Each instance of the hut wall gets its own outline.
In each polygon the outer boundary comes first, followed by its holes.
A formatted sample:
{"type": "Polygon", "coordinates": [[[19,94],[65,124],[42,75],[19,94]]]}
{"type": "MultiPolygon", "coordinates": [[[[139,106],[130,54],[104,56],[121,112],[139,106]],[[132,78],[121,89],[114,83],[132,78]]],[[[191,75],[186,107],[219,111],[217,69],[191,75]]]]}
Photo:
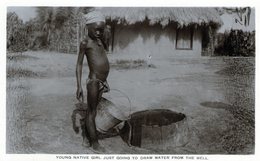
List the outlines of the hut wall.
{"type": "Polygon", "coordinates": [[[202,50],[202,33],[200,29],[196,29],[195,31],[194,29],[193,38],[193,50],[195,55],[197,56],[201,56],[202,50]]]}
{"type": "Polygon", "coordinates": [[[113,53],[124,54],[129,54],[140,59],[145,58],[150,55],[154,57],[159,57],[166,56],[164,57],[181,56],[187,56],[196,57],[201,56],[201,47],[202,49],[201,40],[201,34],[200,30],[194,30],[193,37],[193,44],[191,50],[182,50],[176,49],[176,27],[167,27],[162,29],[160,26],[140,26],[134,25],[136,26],[116,26],[114,33],[114,48],[113,53]]]}

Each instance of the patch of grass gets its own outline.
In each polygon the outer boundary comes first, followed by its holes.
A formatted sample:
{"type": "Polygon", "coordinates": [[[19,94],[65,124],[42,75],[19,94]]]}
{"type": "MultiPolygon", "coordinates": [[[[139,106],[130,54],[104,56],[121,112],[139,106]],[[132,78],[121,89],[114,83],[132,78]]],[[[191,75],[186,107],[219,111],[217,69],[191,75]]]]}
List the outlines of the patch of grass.
{"type": "Polygon", "coordinates": [[[220,109],[227,109],[231,108],[231,105],[221,102],[203,102],[199,104],[205,107],[213,108],[220,109]]]}
{"type": "Polygon", "coordinates": [[[228,129],[222,134],[224,134],[220,139],[223,148],[230,154],[250,154],[254,153],[255,139],[255,111],[254,96],[255,68],[255,64],[254,59],[236,58],[229,59],[224,60],[225,64],[223,68],[216,73],[220,75],[224,75],[227,79],[223,80],[223,89],[225,97],[229,104],[225,104],[217,102],[205,102],[201,103],[201,105],[213,108],[218,108],[225,109],[233,115],[233,119],[229,122],[228,129]]]}
{"type": "Polygon", "coordinates": [[[206,107],[224,109],[228,111],[233,115],[234,119],[234,120],[229,123],[229,129],[224,132],[223,131],[223,136],[220,138],[221,144],[226,151],[230,154],[249,154],[253,153],[254,149],[254,138],[255,134],[254,131],[255,127],[255,123],[254,110],[251,110],[244,107],[231,105],[220,102],[204,102],[200,104],[206,107]]]}
{"type": "Polygon", "coordinates": [[[15,54],[9,55],[7,53],[7,60],[14,61],[19,61],[27,59],[35,59],[33,60],[39,59],[39,58],[31,56],[25,55],[20,54],[22,53],[16,53],[18,54],[13,55],[15,54]]]}
{"type": "Polygon", "coordinates": [[[7,78],[22,77],[38,77],[41,75],[39,74],[29,70],[18,68],[19,69],[15,68],[11,68],[7,69],[7,78]]]}
{"type": "Polygon", "coordinates": [[[216,72],[217,74],[224,75],[254,75],[255,73],[255,65],[254,60],[250,59],[244,59],[236,58],[238,59],[233,58],[235,59],[228,59],[223,61],[226,63],[226,67],[225,67],[221,70],[216,72]]]}
{"type": "Polygon", "coordinates": [[[225,109],[230,112],[233,116],[234,120],[232,120],[229,124],[229,129],[223,133],[225,134],[221,139],[223,147],[228,153],[233,154],[238,154],[242,153],[245,154],[250,154],[254,152],[255,139],[255,113],[254,98],[251,98],[251,96],[247,96],[242,92],[237,92],[237,94],[236,98],[230,107],[225,109]]]}
{"type": "Polygon", "coordinates": [[[140,59],[136,60],[116,60],[113,64],[113,61],[110,66],[113,68],[120,69],[138,69],[150,67],[152,68],[156,68],[155,65],[151,64],[148,64],[147,61],[140,59]]]}
{"type": "Polygon", "coordinates": [[[29,90],[29,87],[26,87],[22,85],[19,85],[15,86],[8,86],[7,89],[10,90],[29,90]]]}
{"type": "Polygon", "coordinates": [[[235,119],[229,126],[229,130],[226,131],[224,136],[221,139],[221,140],[223,147],[228,153],[233,154],[241,154],[239,153],[245,154],[243,153],[249,154],[254,153],[255,137],[255,125],[254,112],[250,111],[249,110],[242,107],[233,106],[229,111],[232,113],[235,119]]]}

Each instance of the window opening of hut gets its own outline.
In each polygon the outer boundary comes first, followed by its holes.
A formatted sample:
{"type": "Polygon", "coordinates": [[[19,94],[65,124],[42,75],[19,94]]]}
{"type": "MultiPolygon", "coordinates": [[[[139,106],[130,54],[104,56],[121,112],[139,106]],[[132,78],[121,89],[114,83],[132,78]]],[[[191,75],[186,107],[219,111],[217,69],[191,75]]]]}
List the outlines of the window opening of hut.
{"type": "Polygon", "coordinates": [[[192,48],[193,37],[192,30],[191,28],[184,28],[180,29],[177,29],[176,42],[176,49],[181,50],[191,50],[192,48]]]}

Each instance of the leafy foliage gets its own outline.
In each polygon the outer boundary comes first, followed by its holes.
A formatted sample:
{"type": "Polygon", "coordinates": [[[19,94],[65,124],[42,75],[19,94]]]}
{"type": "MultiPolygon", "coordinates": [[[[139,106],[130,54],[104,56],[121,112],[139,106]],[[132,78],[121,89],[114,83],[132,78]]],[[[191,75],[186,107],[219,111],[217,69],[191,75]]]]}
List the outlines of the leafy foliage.
{"type": "MultiPolygon", "coordinates": [[[[58,51],[59,52],[76,53],[77,51],[78,45],[80,38],[80,32],[83,28],[81,23],[82,12],[88,12],[89,7],[84,8],[70,7],[38,7],[37,10],[37,18],[39,25],[40,23],[41,28],[40,32],[42,32],[44,36],[45,34],[43,41],[45,41],[41,44],[46,44],[46,47],[50,50],[58,51]]],[[[39,39],[41,38],[37,37],[33,39],[39,39]]],[[[40,46],[42,45],[37,45],[40,46]]]]}
{"type": "Polygon", "coordinates": [[[44,49],[52,50],[60,52],[77,53],[78,43],[83,37],[84,33],[84,23],[82,20],[83,13],[87,13],[92,7],[84,7],[80,8],[74,7],[37,7],[36,11],[37,13],[36,17],[25,23],[22,22],[22,21],[15,12],[11,12],[7,14],[7,48],[9,51],[16,52],[23,51],[29,49],[35,50],[44,49]]]}
{"type": "Polygon", "coordinates": [[[232,30],[229,32],[227,32],[221,35],[220,33],[218,36],[218,45],[216,49],[216,55],[233,56],[255,56],[255,32],[244,32],[241,30],[232,30]]]}
{"type": "Polygon", "coordinates": [[[18,16],[15,12],[8,12],[7,15],[7,48],[10,52],[11,51],[17,52],[26,50],[26,47],[28,43],[26,36],[26,28],[23,24],[23,22],[18,16]]]}

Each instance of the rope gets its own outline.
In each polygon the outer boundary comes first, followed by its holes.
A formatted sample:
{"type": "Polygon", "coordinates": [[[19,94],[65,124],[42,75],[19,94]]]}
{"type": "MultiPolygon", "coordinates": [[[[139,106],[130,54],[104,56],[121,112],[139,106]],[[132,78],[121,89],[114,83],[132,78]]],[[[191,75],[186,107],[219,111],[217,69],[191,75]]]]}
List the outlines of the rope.
{"type": "MultiPolygon", "coordinates": [[[[116,89],[109,89],[112,90],[117,91],[123,95],[128,99],[130,105],[129,110],[129,114],[127,118],[127,119],[131,120],[132,116],[131,117],[132,104],[130,99],[125,93],[120,90],[116,89]]],[[[126,121],[125,123],[126,123],[130,126],[130,130],[128,135],[130,135],[128,137],[127,144],[129,147],[133,147],[131,145],[132,131],[132,129],[131,124],[126,121]]],[[[116,128],[115,128],[118,133],[119,133],[119,131],[118,127],[116,128]]]]}
{"type": "Polygon", "coordinates": [[[128,101],[130,106],[129,107],[129,114],[127,118],[127,119],[131,119],[131,115],[132,105],[130,98],[123,92],[121,90],[115,89],[110,89],[110,91],[117,91],[126,97],[128,101]]]}

